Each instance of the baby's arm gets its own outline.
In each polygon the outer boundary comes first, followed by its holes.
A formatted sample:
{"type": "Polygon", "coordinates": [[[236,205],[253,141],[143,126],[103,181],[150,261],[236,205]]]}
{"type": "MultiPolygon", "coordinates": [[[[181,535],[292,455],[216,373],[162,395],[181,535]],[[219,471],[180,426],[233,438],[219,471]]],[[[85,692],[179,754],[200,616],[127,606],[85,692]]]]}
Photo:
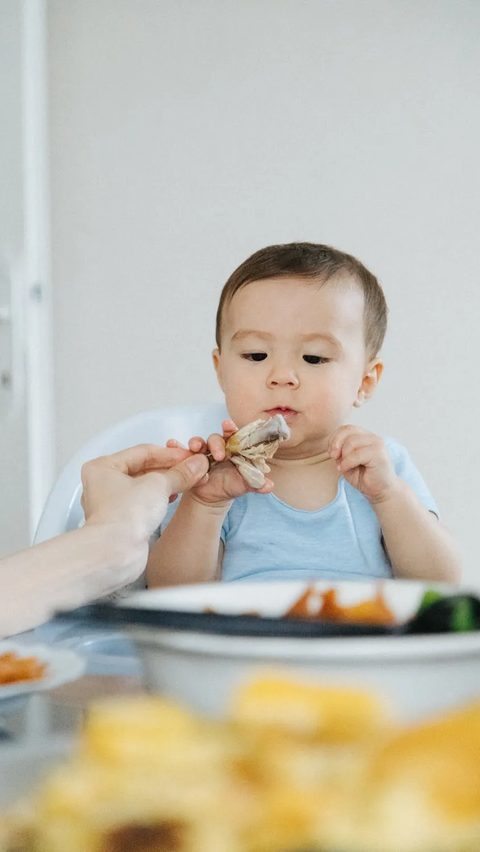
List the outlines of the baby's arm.
{"type": "MultiPolygon", "coordinates": [[[[260,489],[252,489],[231,462],[225,462],[225,441],[238,430],[233,421],[222,421],[223,435],[217,434],[211,435],[207,442],[198,437],[189,440],[189,449],[196,453],[209,452],[217,463],[210,472],[188,495],[189,499],[183,497],[175,514],[151,552],[147,566],[147,583],[149,587],[200,582],[210,582],[220,578],[223,553],[223,544],[220,539],[223,522],[234,499],[254,490],[260,493],[269,493],[273,488],[273,484],[268,478],[260,489]]],[[[168,447],[178,447],[178,442],[172,440],[167,442],[168,447]]]]}
{"type": "Polygon", "coordinates": [[[152,548],[147,565],[147,584],[149,588],[189,583],[211,582],[220,578],[223,547],[220,536],[222,524],[232,502],[227,502],[222,506],[207,506],[194,499],[186,500],[183,496],[175,514],[157,542],[152,548]]]}
{"type": "Polygon", "coordinates": [[[397,474],[385,444],[379,437],[358,427],[349,425],[340,427],[329,439],[329,453],[336,462],[338,471],[354,487],[366,497],[377,517],[392,567],[396,578],[444,582],[458,582],[461,574],[461,559],[456,545],[448,532],[422,502],[409,484],[397,474]]]}
{"type": "Polygon", "coordinates": [[[459,552],[452,538],[433,513],[428,511],[409,485],[397,476],[396,486],[383,500],[372,504],[383,534],[385,544],[396,578],[456,583],[461,579],[461,561],[459,552]]]}

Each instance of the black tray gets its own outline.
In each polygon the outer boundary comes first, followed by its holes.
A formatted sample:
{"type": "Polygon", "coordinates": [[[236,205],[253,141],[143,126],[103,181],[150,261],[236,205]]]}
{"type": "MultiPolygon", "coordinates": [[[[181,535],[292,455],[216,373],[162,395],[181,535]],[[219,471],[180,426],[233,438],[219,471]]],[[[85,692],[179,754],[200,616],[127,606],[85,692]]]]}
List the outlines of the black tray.
{"type": "Polygon", "coordinates": [[[104,603],[100,603],[57,614],[62,620],[87,622],[93,626],[121,627],[134,625],[158,629],[211,634],[216,635],[249,637],[292,638],[343,637],[398,635],[405,631],[403,625],[388,626],[291,618],[274,618],[252,615],[231,615],[207,612],[193,612],[125,607],[104,603]]]}

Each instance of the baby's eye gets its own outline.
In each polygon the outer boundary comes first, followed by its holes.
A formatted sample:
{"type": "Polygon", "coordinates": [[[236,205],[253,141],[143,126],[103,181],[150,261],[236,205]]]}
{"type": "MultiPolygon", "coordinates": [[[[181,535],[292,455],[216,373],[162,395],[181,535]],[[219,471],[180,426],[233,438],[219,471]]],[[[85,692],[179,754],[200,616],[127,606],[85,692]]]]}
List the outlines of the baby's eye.
{"type": "Polygon", "coordinates": [[[327,363],[329,359],[325,358],[321,356],[311,355],[304,355],[303,357],[304,361],[305,361],[310,364],[314,364],[327,363]]]}
{"type": "Polygon", "coordinates": [[[245,353],[243,354],[243,358],[244,358],[251,361],[258,362],[265,360],[267,358],[267,354],[262,352],[254,352],[252,353],[245,353]]]}

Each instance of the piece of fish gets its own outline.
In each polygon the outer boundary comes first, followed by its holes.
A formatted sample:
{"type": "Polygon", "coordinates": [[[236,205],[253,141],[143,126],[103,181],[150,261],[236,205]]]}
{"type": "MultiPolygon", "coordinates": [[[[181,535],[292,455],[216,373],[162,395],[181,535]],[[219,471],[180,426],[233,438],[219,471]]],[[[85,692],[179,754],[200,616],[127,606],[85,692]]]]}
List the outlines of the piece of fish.
{"type": "MultiPolygon", "coordinates": [[[[250,487],[257,489],[261,488],[265,482],[265,475],[271,470],[266,463],[266,459],[273,458],[281,442],[287,440],[290,436],[290,430],[282,414],[277,414],[267,420],[259,419],[243,427],[231,436],[226,445],[226,460],[230,460],[237,468],[250,487]]],[[[211,461],[211,466],[216,462],[211,461]]]]}

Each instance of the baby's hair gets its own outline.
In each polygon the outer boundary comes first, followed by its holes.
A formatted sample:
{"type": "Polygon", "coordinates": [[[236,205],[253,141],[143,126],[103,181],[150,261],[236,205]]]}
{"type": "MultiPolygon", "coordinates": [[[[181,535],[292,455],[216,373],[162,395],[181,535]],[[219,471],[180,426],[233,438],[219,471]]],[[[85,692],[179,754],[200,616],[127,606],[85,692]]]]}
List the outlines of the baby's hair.
{"type": "Polygon", "coordinates": [[[224,286],[220,298],[216,319],[216,340],[219,350],[221,346],[221,326],[224,309],[242,287],[259,280],[292,276],[308,278],[324,284],[334,278],[349,277],[356,281],[364,294],[364,309],[365,339],[368,357],[376,356],[382,345],[386,331],[388,309],[383,291],[377,279],[357,258],[326,245],[302,242],[268,246],[256,252],[244,261],[232,274],[224,286]]]}

